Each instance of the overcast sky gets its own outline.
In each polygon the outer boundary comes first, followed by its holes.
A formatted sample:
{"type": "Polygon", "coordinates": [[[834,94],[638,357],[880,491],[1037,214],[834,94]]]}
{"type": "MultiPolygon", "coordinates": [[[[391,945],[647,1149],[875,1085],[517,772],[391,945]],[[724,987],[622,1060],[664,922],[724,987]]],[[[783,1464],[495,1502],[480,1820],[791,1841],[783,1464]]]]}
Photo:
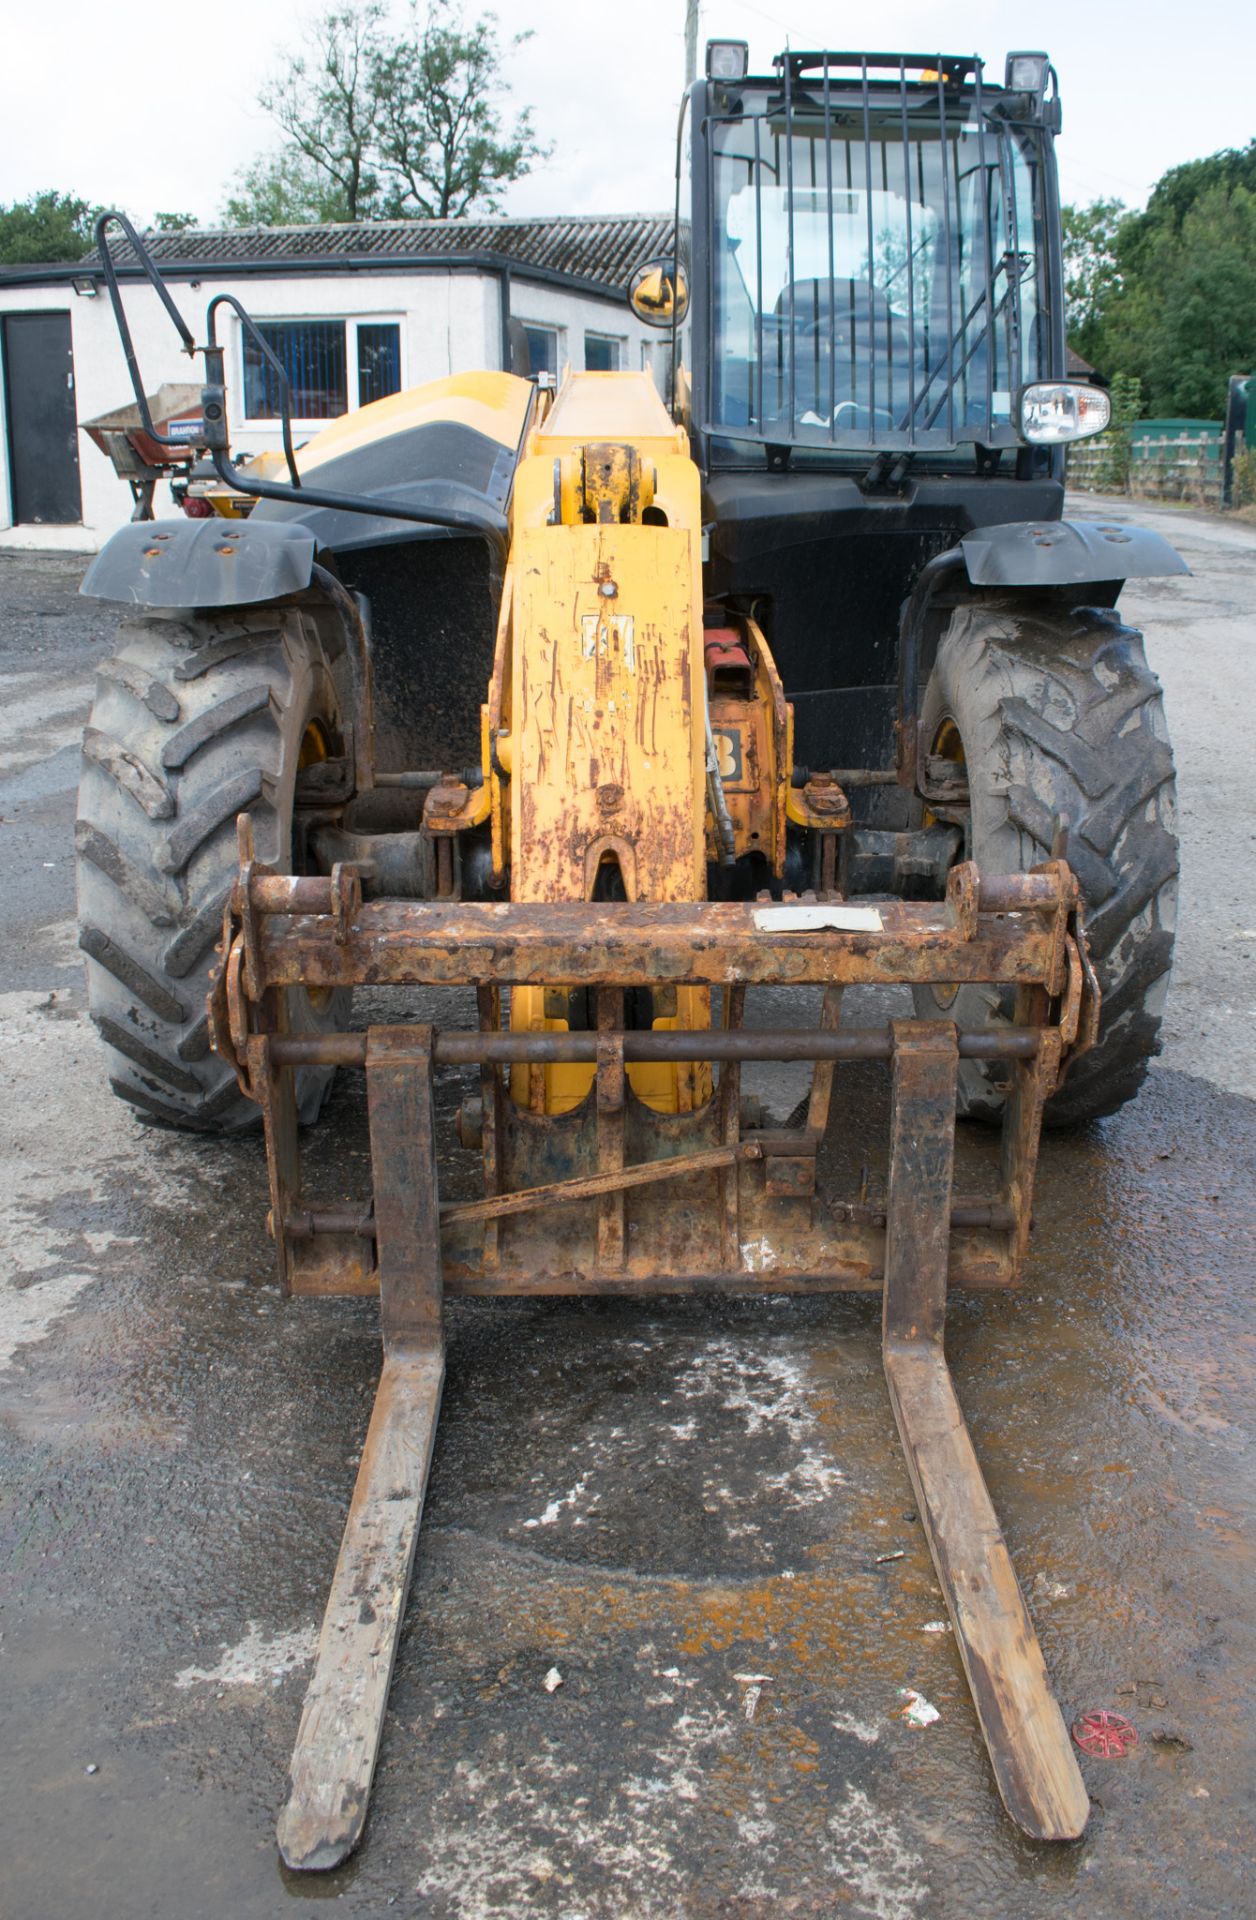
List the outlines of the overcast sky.
{"type": "MultiPolygon", "coordinates": [[[[322,7],[274,0],[202,8],[165,0],[4,0],[0,92],[0,202],[56,187],[148,220],[157,209],[193,212],[206,226],[218,219],[234,173],[276,138],[255,100],[257,86],[322,7]]],[[[875,9],[800,0],[713,0],[702,8],[702,37],[745,37],[754,70],[764,70],[787,39],[796,47],[981,54],[998,80],[1008,48],[1045,46],[1059,70],[1065,120],[1059,155],[1064,198],[1117,197],[1138,205],[1165,168],[1256,136],[1256,11],[1249,0],[1141,0],[1055,0],[1051,8],[1011,0],[880,0],[875,9]]],[[[503,0],[496,8],[505,32],[533,28],[533,38],[507,56],[514,100],[534,108],[538,131],[555,146],[552,159],[510,192],[506,211],[518,214],[652,211],[670,205],[676,106],[683,82],[683,0],[639,0],[590,6],[567,0],[503,0]]]]}

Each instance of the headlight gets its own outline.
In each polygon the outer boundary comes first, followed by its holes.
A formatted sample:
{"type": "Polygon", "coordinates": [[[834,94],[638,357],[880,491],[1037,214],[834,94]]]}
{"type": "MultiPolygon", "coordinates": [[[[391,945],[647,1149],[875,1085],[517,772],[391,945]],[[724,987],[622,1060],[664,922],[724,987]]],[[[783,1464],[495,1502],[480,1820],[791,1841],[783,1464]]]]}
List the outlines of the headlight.
{"type": "Polygon", "coordinates": [[[1005,67],[1005,86],[1008,91],[1030,93],[1040,98],[1045,94],[1050,68],[1049,56],[1041,52],[1012,52],[1007,55],[1005,67]]]}
{"type": "Polygon", "coordinates": [[[738,82],[746,76],[748,65],[748,43],[744,41],[727,41],[713,40],[706,43],[706,74],[709,79],[725,82],[738,82]]]}
{"type": "Polygon", "coordinates": [[[1027,441],[1037,444],[1059,444],[1101,433],[1110,424],[1111,410],[1109,396],[1101,388],[1079,383],[1036,383],[1023,388],[1020,405],[1021,433],[1027,441]]]}

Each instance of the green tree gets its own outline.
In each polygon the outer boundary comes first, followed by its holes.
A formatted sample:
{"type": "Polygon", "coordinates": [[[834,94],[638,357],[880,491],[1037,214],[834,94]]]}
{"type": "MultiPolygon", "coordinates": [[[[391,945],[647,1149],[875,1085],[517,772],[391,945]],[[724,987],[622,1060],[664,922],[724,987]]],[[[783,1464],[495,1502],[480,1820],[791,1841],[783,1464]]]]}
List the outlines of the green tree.
{"type": "Polygon", "coordinates": [[[1133,427],[1142,412],[1142,395],[1140,381],[1134,376],[1118,373],[1112,379],[1109,391],[1111,410],[1111,425],[1094,443],[1101,456],[1094,470],[1093,483],[1102,492],[1126,492],[1131,480],[1133,427]]]}
{"type": "Polygon", "coordinates": [[[1212,155],[1179,165],[1167,171],[1154,186],[1145,210],[1132,216],[1122,239],[1121,251],[1125,265],[1139,269],[1145,251],[1153,250],[1166,233],[1179,233],[1187,216],[1202,197],[1219,188],[1227,195],[1237,187],[1256,193],[1256,138],[1246,148],[1222,150],[1212,155]]]}
{"type": "Polygon", "coordinates": [[[1103,324],[1105,311],[1123,284],[1116,251],[1119,232],[1128,215],[1124,203],[1115,199],[1101,199],[1084,206],[1065,206],[1062,210],[1066,321],[1069,340],[1085,358],[1094,362],[1103,349],[1103,324]]]}
{"type": "Polygon", "coordinates": [[[90,248],[92,225],[98,211],[76,195],[48,191],[0,207],[0,265],[22,265],[78,260],[90,248]]]}
{"type": "MultiPolygon", "coordinates": [[[[475,207],[499,211],[501,189],[524,175],[551,150],[540,146],[534,136],[529,109],[521,111],[504,137],[498,103],[507,90],[501,75],[503,56],[495,15],[488,14],[468,25],[461,24],[447,0],[435,0],[424,18],[413,8],[411,33],[381,57],[373,72],[379,104],[378,165],[386,184],[383,200],[390,216],[457,217],[475,207]]],[[[513,35],[508,44],[515,48],[531,36],[526,32],[513,35]]]]}
{"type": "Polygon", "coordinates": [[[196,228],[199,224],[196,216],[192,213],[175,211],[154,213],[153,226],[158,232],[181,232],[196,228]]]}
{"type": "Polygon", "coordinates": [[[1142,338],[1135,341],[1145,370],[1148,403],[1153,416],[1182,415],[1210,419],[1222,417],[1229,375],[1256,366],[1256,193],[1240,185],[1229,189],[1219,182],[1206,190],[1183,216],[1179,231],[1166,230],[1149,256],[1148,284],[1140,313],[1142,338]]]}
{"type": "Polygon", "coordinates": [[[258,98],[286,135],[280,154],[260,159],[240,178],[226,208],[234,223],[294,224],[303,221],[457,216],[477,207],[496,209],[502,187],[523,176],[547,151],[536,141],[527,109],[502,128],[504,48],[492,13],[466,23],[450,0],[431,0],[425,9],[413,4],[407,33],[392,33],[381,0],[346,0],[313,23],[302,48],[262,88],[258,98]]]}
{"type": "Polygon", "coordinates": [[[370,162],[381,110],[374,77],[385,48],[385,10],[378,0],[352,0],[323,14],[307,32],[305,49],[291,56],[284,71],[268,80],[258,93],[259,104],[276,120],[287,138],[287,151],[322,181],[349,222],[371,217],[377,209],[378,178],[370,162]]]}
{"type": "Polygon", "coordinates": [[[1071,342],[1107,376],[1126,375],[1140,383],[1146,410],[1155,416],[1221,417],[1229,374],[1256,366],[1256,140],[1245,148],[1228,150],[1172,168],[1155,185],[1145,210],[1130,214],[1110,200],[1065,210],[1066,297],[1071,342]]]}
{"type": "Polygon", "coordinates": [[[349,217],[343,191],[300,152],[287,148],[278,153],[261,156],[237,178],[232,195],[226,201],[225,216],[231,226],[288,226],[346,221],[349,217]]]}

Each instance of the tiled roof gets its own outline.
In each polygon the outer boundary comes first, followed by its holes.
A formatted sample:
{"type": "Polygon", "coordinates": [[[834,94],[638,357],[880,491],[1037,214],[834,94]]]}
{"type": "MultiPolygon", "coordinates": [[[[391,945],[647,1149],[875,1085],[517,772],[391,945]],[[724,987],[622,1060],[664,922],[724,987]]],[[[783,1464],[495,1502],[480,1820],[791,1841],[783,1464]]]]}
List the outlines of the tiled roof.
{"type": "MultiPolygon", "coordinates": [[[[495,253],[525,270],[530,267],[622,291],[633,268],[648,256],[667,250],[673,225],[668,215],[644,215],[432,220],[146,232],[143,237],[158,266],[182,270],[264,264],[276,267],[392,260],[411,262],[425,255],[495,253]]],[[[135,265],[135,255],[128,242],[111,234],[111,250],[120,268],[135,265]]],[[[94,254],[77,264],[80,273],[98,264],[94,254]]]]}

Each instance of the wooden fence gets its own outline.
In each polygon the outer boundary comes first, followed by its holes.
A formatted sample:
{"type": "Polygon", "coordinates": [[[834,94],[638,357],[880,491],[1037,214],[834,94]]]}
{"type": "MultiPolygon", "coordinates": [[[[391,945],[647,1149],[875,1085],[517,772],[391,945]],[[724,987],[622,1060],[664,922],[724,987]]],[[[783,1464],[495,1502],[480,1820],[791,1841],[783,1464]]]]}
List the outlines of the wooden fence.
{"type": "Polygon", "coordinates": [[[1128,493],[1152,499],[1183,500],[1202,505],[1220,506],[1222,487],[1222,424],[1195,420],[1144,421],[1076,444],[1068,452],[1068,479],[1070,486],[1085,491],[1128,493]]]}

